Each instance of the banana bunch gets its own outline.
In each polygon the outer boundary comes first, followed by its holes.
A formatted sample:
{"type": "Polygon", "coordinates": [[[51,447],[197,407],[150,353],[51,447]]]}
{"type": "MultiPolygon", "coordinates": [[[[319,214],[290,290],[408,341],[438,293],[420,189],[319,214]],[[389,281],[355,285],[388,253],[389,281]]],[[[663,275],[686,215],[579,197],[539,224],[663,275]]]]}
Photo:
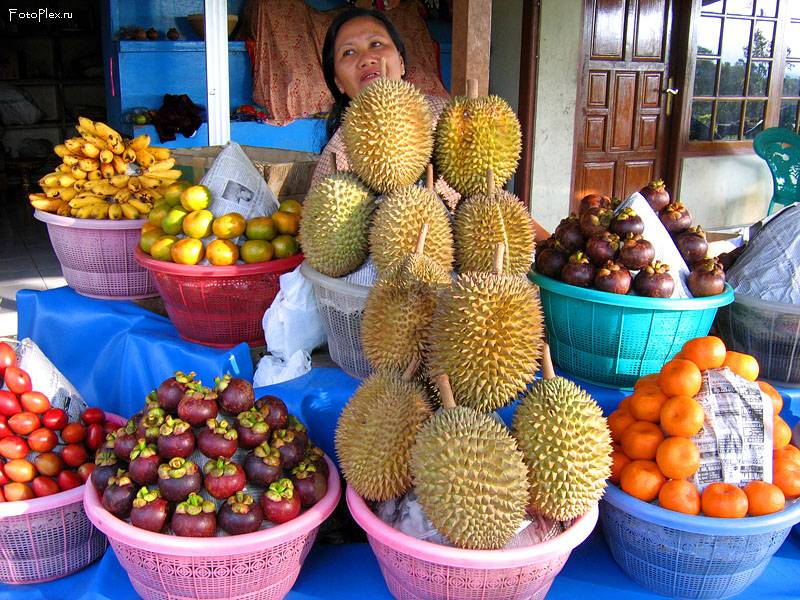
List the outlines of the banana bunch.
{"type": "Polygon", "coordinates": [[[145,133],[129,140],[105,123],[80,117],[76,128],[80,136],[68,139],[54,147],[54,153],[63,160],[56,170],[38,180],[43,192],[28,195],[33,208],[63,216],[92,219],[138,219],[148,214],[158,200],[162,198],[166,188],[181,176],[181,171],[173,168],[175,163],[168,148],[150,146],[150,138],[145,133]]]}

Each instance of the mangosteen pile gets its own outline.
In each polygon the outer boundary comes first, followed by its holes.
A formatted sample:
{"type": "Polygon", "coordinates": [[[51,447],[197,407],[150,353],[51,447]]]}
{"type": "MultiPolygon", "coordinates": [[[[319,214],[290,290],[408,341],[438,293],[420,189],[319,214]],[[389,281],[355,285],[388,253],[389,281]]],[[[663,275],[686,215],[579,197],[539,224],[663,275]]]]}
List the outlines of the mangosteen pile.
{"type": "Polygon", "coordinates": [[[178,373],[164,381],[146,397],[144,409],[107,436],[104,447],[97,455],[91,480],[107,511],[137,527],[150,531],[192,537],[205,537],[251,533],[265,526],[289,521],[320,500],[327,492],[328,467],[322,451],[309,440],[305,426],[287,411],[285,403],[276,396],[265,396],[255,400],[252,385],[245,380],[227,375],[217,378],[213,389],[206,387],[191,373],[178,373]]]}

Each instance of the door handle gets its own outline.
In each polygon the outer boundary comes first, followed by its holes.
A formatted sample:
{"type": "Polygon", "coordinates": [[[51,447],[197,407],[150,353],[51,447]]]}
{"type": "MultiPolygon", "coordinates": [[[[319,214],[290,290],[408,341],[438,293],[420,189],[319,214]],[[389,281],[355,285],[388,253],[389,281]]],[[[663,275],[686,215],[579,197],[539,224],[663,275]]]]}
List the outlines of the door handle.
{"type": "Polygon", "coordinates": [[[672,112],[672,102],[674,97],[679,93],[679,89],[673,87],[674,83],[671,76],[668,81],[667,88],[661,92],[667,95],[665,112],[667,116],[670,116],[672,112]]]}

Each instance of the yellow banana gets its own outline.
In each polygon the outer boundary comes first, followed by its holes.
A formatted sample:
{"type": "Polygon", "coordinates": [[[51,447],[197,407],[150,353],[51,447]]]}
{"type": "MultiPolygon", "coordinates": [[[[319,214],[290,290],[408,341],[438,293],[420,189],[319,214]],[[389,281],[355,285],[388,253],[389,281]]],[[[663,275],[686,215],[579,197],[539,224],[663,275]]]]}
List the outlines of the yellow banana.
{"type": "Polygon", "coordinates": [[[109,206],[108,211],[108,218],[112,220],[118,220],[122,219],[123,215],[122,209],[119,204],[114,203],[109,206]]]}
{"type": "Polygon", "coordinates": [[[44,176],[37,181],[40,186],[45,186],[50,187],[56,185],[57,181],[61,174],[53,172],[55,173],[50,173],[44,176]]]}
{"type": "Polygon", "coordinates": [[[115,155],[120,155],[125,151],[125,146],[123,142],[119,139],[109,143],[109,147],[115,155]]]}
{"type": "Polygon", "coordinates": [[[66,155],[62,157],[63,163],[65,165],[71,169],[73,167],[78,166],[79,158],[73,155],[66,155]]]}
{"type": "Polygon", "coordinates": [[[108,218],[109,207],[110,207],[109,203],[104,200],[92,206],[92,218],[100,220],[108,218]]]}
{"type": "Polygon", "coordinates": [[[169,159],[171,156],[171,152],[169,148],[159,147],[150,146],[148,149],[158,161],[169,159]]]}
{"type": "Polygon", "coordinates": [[[87,182],[92,180],[92,174],[89,174],[87,180],[80,180],[76,181],[73,185],[73,189],[77,191],[78,192],[83,191],[87,182]]]}
{"type": "Polygon", "coordinates": [[[128,204],[136,209],[140,214],[144,215],[149,213],[152,209],[152,205],[139,199],[131,198],[128,204]]]}
{"type": "Polygon", "coordinates": [[[92,180],[102,179],[103,177],[102,173],[100,169],[97,169],[92,171],[88,172],[87,179],[92,180]]]}
{"type": "Polygon", "coordinates": [[[116,155],[113,158],[112,163],[114,170],[117,174],[125,174],[127,171],[127,162],[123,160],[120,156],[116,155]]]}
{"type": "Polygon", "coordinates": [[[132,139],[129,145],[132,150],[137,151],[146,149],[149,145],[151,140],[149,135],[145,134],[140,134],[140,135],[132,139]]]}
{"type": "Polygon", "coordinates": [[[81,137],[74,138],[65,139],[64,144],[68,150],[72,153],[77,153],[81,152],[84,141],[81,137]]]}
{"type": "Polygon", "coordinates": [[[85,117],[80,116],[78,117],[79,125],[81,128],[90,134],[97,135],[95,127],[95,123],[91,120],[85,117]]]}
{"type": "Polygon", "coordinates": [[[76,214],[77,218],[86,219],[92,218],[91,217],[93,206],[89,205],[78,209],[76,214]]]}
{"type": "Polygon", "coordinates": [[[114,187],[122,188],[126,187],[130,178],[128,175],[115,175],[109,179],[114,187]]]}
{"type": "Polygon", "coordinates": [[[171,170],[175,164],[175,158],[169,158],[152,163],[148,169],[148,172],[161,172],[171,170]]]}
{"type": "Polygon", "coordinates": [[[98,136],[108,140],[110,143],[114,140],[121,140],[121,134],[109,126],[105,123],[98,121],[94,123],[94,129],[98,136]]]}
{"type": "Polygon", "coordinates": [[[99,159],[101,164],[109,164],[113,161],[114,155],[110,150],[106,149],[99,152],[99,159]]]}
{"type": "Polygon", "coordinates": [[[100,168],[100,173],[103,178],[109,179],[115,175],[115,171],[112,164],[102,164],[100,168]]]}
{"type": "Polygon", "coordinates": [[[77,179],[70,175],[65,174],[60,177],[58,182],[61,187],[67,187],[72,186],[77,179]]]}
{"type": "Polygon", "coordinates": [[[34,208],[48,212],[55,212],[64,202],[59,198],[49,198],[43,194],[35,193],[37,194],[29,194],[29,201],[34,208]]]}
{"type": "Polygon", "coordinates": [[[149,189],[144,191],[148,194],[148,196],[152,201],[154,203],[159,200],[163,198],[163,194],[157,189],[149,189]]]}
{"type": "Polygon", "coordinates": [[[159,179],[166,184],[168,184],[177,179],[182,175],[182,171],[178,169],[169,169],[167,170],[151,172],[153,171],[148,171],[148,176],[159,179]]]}
{"type": "Polygon", "coordinates": [[[136,151],[129,145],[127,145],[124,151],[121,156],[127,162],[135,162],[136,158],[136,151]]]}
{"type": "Polygon", "coordinates": [[[74,167],[69,174],[76,180],[87,179],[87,172],[83,170],[78,167],[74,167]]]}
{"type": "Polygon", "coordinates": [[[85,142],[97,147],[100,151],[109,149],[109,144],[103,139],[97,135],[89,134],[84,131],[81,134],[85,142]]]}
{"type": "Polygon", "coordinates": [[[64,144],[56,144],[53,149],[56,155],[60,157],[62,157],[70,153],[70,152],[66,145],[64,144]]]}
{"type": "Polygon", "coordinates": [[[73,198],[69,203],[70,207],[74,208],[79,209],[86,207],[92,206],[100,201],[102,201],[102,197],[95,195],[87,195],[79,197],[73,198]]]}
{"type": "Polygon", "coordinates": [[[79,192],[73,187],[69,188],[62,188],[59,196],[61,200],[68,201],[75,197],[79,192]]]}
{"type": "Polygon", "coordinates": [[[139,177],[133,176],[130,177],[127,185],[128,189],[132,192],[138,192],[142,187],[139,177]]]}
{"type": "Polygon", "coordinates": [[[60,198],[60,193],[61,187],[42,187],[43,191],[47,198],[60,198]]]}
{"type": "Polygon", "coordinates": [[[131,191],[125,188],[116,192],[113,197],[117,202],[122,203],[128,202],[131,197],[131,191]]]}
{"type": "Polygon", "coordinates": [[[118,192],[119,188],[113,185],[107,180],[101,180],[100,185],[94,187],[92,191],[100,195],[105,196],[112,196],[118,192]]]}
{"type": "Polygon", "coordinates": [[[89,172],[99,169],[100,162],[96,159],[92,158],[85,158],[80,160],[78,165],[80,169],[88,173],[89,172]]]}
{"type": "Polygon", "coordinates": [[[135,152],[136,158],[136,162],[144,168],[148,168],[155,163],[155,159],[153,155],[148,150],[144,149],[142,150],[138,150],[135,152]]]}
{"type": "Polygon", "coordinates": [[[70,216],[71,214],[71,210],[72,210],[68,203],[64,203],[57,209],[56,213],[60,216],[70,216]]]}
{"type": "Polygon", "coordinates": [[[67,174],[71,171],[72,167],[64,163],[62,163],[56,167],[56,171],[60,174],[67,173],[67,174]]]}
{"type": "Polygon", "coordinates": [[[161,180],[145,175],[140,175],[138,178],[142,188],[147,189],[151,189],[159,187],[161,184],[161,180]]]}
{"type": "Polygon", "coordinates": [[[84,155],[92,159],[97,158],[102,150],[96,146],[88,142],[85,142],[82,147],[82,151],[84,155]]]}
{"type": "Polygon", "coordinates": [[[120,205],[123,214],[126,219],[138,219],[140,215],[139,214],[138,210],[128,203],[120,205]]]}

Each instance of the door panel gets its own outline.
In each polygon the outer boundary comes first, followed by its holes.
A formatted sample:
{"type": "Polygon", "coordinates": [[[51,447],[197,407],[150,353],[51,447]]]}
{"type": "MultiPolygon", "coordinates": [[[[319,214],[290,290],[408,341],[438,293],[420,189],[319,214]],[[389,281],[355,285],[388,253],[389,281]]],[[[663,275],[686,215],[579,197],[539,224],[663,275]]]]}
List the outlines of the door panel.
{"type": "Polygon", "coordinates": [[[594,14],[594,34],[591,40],[591,45],[584,46],[592,49],[592,58],[614,59],[622,60],[624,56],[625,42],[625,22],[627,10],[625,0],[597,0],[598,9],[594,14]]]}

